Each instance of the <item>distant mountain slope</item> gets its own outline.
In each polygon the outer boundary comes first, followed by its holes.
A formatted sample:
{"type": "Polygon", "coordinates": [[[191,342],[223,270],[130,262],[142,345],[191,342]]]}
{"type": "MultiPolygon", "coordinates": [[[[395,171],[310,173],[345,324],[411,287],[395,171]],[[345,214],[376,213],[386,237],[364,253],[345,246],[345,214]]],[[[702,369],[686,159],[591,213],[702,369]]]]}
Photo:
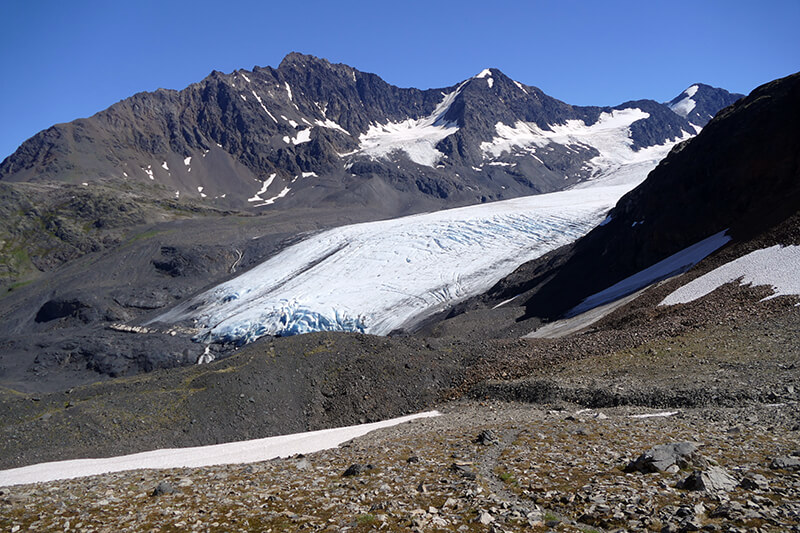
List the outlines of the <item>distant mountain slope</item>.
{"type": "MultiPolygon", "coordinates": [[[[275,69],[255,67],[252,71],[216,72],[181,91],[167,90],[136,94],[91,117],[53,126],[31,138],[0,164],[0,179],[7,181],[57,180],[75,184],[102,181],[115,184],[145,182],[171,197],[196,199],[217,207],[258,210],[327,205],[380,206],[393,215],[560,190],[634,157],[642,148],[667,144],[696,133],[691,120],[662,104],[645,99],[609,108],[572,106],[544,94],[540,89],[517,82],[492,68],[454,86],[440,89],[404,89],[392,86],[375,75],[306,55],[291,53],[275,69]]],[[[700,110],[713,114],[727,102],[728,92],[702,85],[700,110]]]]}

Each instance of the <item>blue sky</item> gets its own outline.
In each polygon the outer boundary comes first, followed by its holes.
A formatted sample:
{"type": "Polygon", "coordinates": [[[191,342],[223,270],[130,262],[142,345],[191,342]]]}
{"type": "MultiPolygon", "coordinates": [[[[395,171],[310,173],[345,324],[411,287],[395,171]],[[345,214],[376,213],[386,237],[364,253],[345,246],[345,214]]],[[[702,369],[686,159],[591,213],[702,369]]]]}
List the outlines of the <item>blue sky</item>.
{"type": "Polygon", "coordinates": [[[283,56],[292,51],[312,54],[378,74],[392,84],[422,88],[450,86],[488,67],[496,67],[518,81],[537,86],[552,96],[576,105],[614,105],[630,99],[650,98],[665,102],[696,81],[746,93],[766,81],[800,71],[800,0],[601,1],[597,0],[509,1],[302,1],[196,0],[189,2],[144,0],[132,2],[37,0],[7,0],[0,3],[0,159],[10,154],[27,138],[53,124],[89,116],[134,93],[159,88],[180,89],[207,76],[212,69],[228,72],[237,68],[278,65],[283,56]]]}

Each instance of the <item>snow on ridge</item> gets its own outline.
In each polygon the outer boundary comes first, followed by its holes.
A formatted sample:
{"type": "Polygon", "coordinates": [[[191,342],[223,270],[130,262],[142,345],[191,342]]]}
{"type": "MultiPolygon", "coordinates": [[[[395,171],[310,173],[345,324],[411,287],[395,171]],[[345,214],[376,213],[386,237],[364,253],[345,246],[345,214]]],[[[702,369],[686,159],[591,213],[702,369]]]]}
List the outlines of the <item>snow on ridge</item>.
{"type": "Polygon", "coordinates": [[[732,239],[726,234],[728,230],[724,230],[678,252],[633,275],[626,278],[606,289],[590,296],[566,313],[566,317],[575,316],[601,305],[612,302],[618,299],[657,282],[684,272],[721,247],[732,239]]]}
{"type": "Polygon", "coordinates": [[[491,69],[487,68],[483,70],[478,74],[474,77],[481,79],[486,77],[490,77],[492,76],[491,69]]]}
{"type": "Polygon", "coordinates": [[[668,104],[668,106],[673,112],[686,119],[688,116],[696,106],[696,102],[692,99],[699,89],[699,85],[692,85],[681,94],[686,96],[674,104],[668,104]]]}
{"type": "Polygon", "coordinates": [[[262,108],[268,115],[276,124],[278,123],[277,119],[274,117],[266,107],[263,102],[259,95],[253,90],[251,90],[251,92],[258,102],[262,108]]]}
{"type": "Polygon", "coordinates": [[[23,484],[41,483],[62,479],[71,479],[109,473],[141,469],[195,468],[226,464],[239,464],[260,462],[280,457],[288,457],[298,454],[308,454],[336,447],[345,442],[378,429],[390,427],[417,419],[441,416],[439,411],[429,411],[377,422],[256,439],[205,446],[156,450],[121,456],[97,459],[81,459],[44,463],[0,471],[0,486],[4,487],[23,484]]]}
{"type": "Polygon", "coordinates": [[[737,280],[744,285],[758,286],[767,285],[772,288],[773,294],[761,300],[765,301],[783,295],[800,295],[800,246],[776,246],[757,250],[723,265],[701,276],[681,287],[666,297],[659,305],[672,305],[691,302],[710,293],[724,284],[737,280]]]}
{"type": "Polygon", "coordinates": [[[408,119],[399,123],[387,122],[387,124],[372,124],[367,132],[360,135],[360,145],[357,151],[342,155],[347,156],[361,154],[374,159],[388,159],[393,153],[403,152],[414,162],[418,164],[433,167],[444,155],[435,148],[440,141],[456,132],[459,128],[456,122],[447,122],[444,118],[453,102],[460,93],[466,82],[464,82],[454,91],[445,95],[442,101],[437,106],[430,116],[419,119],[408,119]]]}
{"type": "Polygon", "coordinates": [[[549,130],[544,130],[534,123],[519,121],[511,127],[499,121],[495,126],[497,136],[491,141],[481,143],[481,149],[486,158],[497,158],[506,152],[511,153],[518,149],[534,155],[536,149],[544,148],[552,143],[570,147],[574,146],[595,148],[600,154],[587,162],[592,171],[593,177],[601,176],[629,164],[646,163],[653,166],[665,156],[674,144],[691,136],[688,132],[682,137],[668,141],[664,144],[633,150],[630,127],[634,122],[648,118],[649,114],[637,108],[628,108],[609,112],[602,112],[595,123],[588,125],[582,120],[569,120],[562,124],[551,125],[549,130]]]}
{"type": "Polygon", "coordinates": [[[287,248],[256,267],[185,302],[155,318],[153,322],[170,323],[192,320],[201,331],[197,341],[247,343],[263,335],[285,335],[327,329],[383,335],[411,324],[468,297],[488,289],[517,266],[580,237],[603,220],[609,210],[632,185],[578,189],[389,220],[352,225],[324,231],[287,248]]]}

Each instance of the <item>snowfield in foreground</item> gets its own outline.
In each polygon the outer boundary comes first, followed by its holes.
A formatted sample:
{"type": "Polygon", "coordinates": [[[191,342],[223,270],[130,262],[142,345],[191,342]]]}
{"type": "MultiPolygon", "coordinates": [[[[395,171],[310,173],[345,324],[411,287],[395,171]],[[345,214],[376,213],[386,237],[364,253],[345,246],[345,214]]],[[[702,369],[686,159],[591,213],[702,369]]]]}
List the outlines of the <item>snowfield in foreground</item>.
{"type": "Polygon", "coordinates": [[[571,190],[327,230],[291,246],[247,272],[182,303],[150,322],[168,324],[187,322],[200,330],[197,341],[246,344],[266,335],[284,336],[319,331],[350,331],[382,335],[408,327],[460,301],[485,291],[520,265],[579,238],[602,221],[620,197],[640,183],[680,138],[670,143],[635,151],[626,146],[624,156],[618,154],[602,165],[606,169],[592,179],[571,190]]]}
{"type": "Polygon", "coordinates": [[[306,454],[336,447],[344,442],[364,435],[374,430],[389,427],[416,419],[440,416],[439,411],[430,411],[383,421],[359,425],[207,446],[172,449],[163,449],[116,457],[97,459],[84,459],[44,463],[4,471],[0,471],[0,487],[82,477],[114,472],[141,469],[193,468],[224,464],[238,464],[264,461],[279,457],[286,457],[301,453],[306,454]]]}

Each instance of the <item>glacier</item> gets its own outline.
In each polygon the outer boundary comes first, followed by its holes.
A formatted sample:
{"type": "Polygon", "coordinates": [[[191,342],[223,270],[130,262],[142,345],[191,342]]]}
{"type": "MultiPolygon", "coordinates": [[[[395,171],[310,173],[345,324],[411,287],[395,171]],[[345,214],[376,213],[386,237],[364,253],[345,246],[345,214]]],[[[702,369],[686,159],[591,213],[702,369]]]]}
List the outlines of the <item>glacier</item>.
{"type": "Polygon", "coordinates": [[[641,150],[626,161],[607,166],[599,175],[569,190],[387,220],[350,225],[326,230],[288,247],[253,268],[182,303],[148,322],[165,324],[188,323],[199,331],[195,341],[246,344],[266,335],[285,336],[320,331],[345,331],[384,335],[400,329],[408,329],[428,317],[489,288],[521,264],[571,242],[603,222],[620,197],[642,182],[678,139],[670,143],[641,150]]]}

